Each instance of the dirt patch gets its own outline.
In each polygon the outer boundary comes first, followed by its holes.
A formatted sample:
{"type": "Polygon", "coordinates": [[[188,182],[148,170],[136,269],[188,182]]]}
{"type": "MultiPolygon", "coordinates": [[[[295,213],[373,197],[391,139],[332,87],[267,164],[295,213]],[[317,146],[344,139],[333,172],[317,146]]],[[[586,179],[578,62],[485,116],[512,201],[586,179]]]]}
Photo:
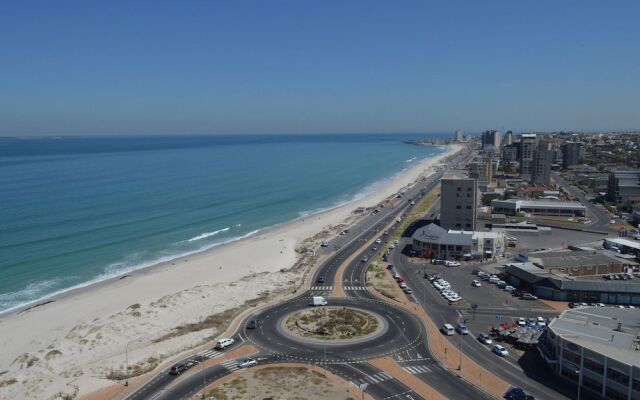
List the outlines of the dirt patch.
{"type": "Polygon", "coordinates": [[[285,323],[286,328],[291,332],[301,337],[326,340],[347,339],[352,339],[366,336],[374,332],[378,329],[379,323],[376,317],[361,310],[345,307],[322,307],[301,311],[290,316],[285,323]]]}
{"type": "Polygon", "coordinates": [[[345,383],[341,384],[330,374],[320,369],[306,366],[286,365],[288,366],[269,366],[243,371],[241,375],[225,382],[207,391],[207,396],[221,400],[252,399],[271,398],[275,400],[285,399],[290,400],[315,400],[334,399],[355,400],[361,397],[356,387],[351,388],[345,383]]]}

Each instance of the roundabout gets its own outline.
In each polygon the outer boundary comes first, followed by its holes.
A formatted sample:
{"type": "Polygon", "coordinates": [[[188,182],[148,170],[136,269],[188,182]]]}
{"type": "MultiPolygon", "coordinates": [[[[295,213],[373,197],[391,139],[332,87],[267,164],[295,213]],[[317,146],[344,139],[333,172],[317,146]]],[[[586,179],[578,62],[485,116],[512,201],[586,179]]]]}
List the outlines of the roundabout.
{"type": "Polygon", "coordinates": [[[283,318],[280,327],[283,333],[289,336],[293,339],[307,343],[311,342],[329,344],[353,344],[357,342],[365,341],[382,334],[388,327],[386,321],[379,315],[354,307],[342,307],[328,306],[326,307],[310,308],[301,310],[288,315],[283,318]]]}
{"type": "Polygon", "coordinates": [[[310,296],[302,296],[253,315],[250,317],[262,320],[261,326],[256,330],[244,329],[244,335],[249,342],[266,353],[278,358],[328,364],[359,362],[395,354],[411,349],[425,346],[423,340],[425,333],[421,323],[412,315],[401,308],[387,302],[369,298],[328,298],[329,305],[321,308],[313,308],[309,306],[310,296]]]}

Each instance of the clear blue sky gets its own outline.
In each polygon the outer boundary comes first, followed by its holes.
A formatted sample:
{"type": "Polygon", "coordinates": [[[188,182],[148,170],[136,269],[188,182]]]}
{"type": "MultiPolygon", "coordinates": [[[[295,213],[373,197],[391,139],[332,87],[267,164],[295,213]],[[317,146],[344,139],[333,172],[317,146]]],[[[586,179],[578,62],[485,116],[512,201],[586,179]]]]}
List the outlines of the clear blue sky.
{"type": "Polygon", "coordinates": [[[469,131],[503,127],[512,130],[609,129],[640,129],[640,1],[436,1],[303,1],[32,1],[6,0],[0,6],[0,135],[73,134],[389,132],[447,132],[458,128],[469,131]]]}

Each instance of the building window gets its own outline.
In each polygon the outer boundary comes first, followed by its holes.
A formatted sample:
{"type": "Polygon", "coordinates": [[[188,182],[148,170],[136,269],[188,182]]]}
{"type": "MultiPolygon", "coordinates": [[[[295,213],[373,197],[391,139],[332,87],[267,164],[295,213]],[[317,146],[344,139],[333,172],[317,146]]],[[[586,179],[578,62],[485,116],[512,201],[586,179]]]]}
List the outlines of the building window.
{"type": "Polygon", "coordinates": [[[606,399],[611,400],[627,400],[629,396],[609,387],[607,387],[606,390],[606,399]]]}
{"type": "Polygon", "coordinates": [[[562,376],[566,377],[572,380],[573,381],[578,382],[578,375],[576,370],[571,368],[569,368],[565,365],[563,365],[562,368],[562,376]]]}
{"type": "Polygon", "coordinates": [[[580,355],[568,350],[566,347],[563,351],[563,357],[564,359],[573,363],[577,365],[580,365],[581,356],[580,355]]]}
{"type": "Polygon", "coordinates": [[[598,393],[599,395],[602,391],[602,383],[589,377],[585,375],[582,378],[582,380],[583,386],[588,388],[598,393]]]}
{"type": "Polygon", "coordinates": [[[633,379],[632,382],[632,386],[633,390],[640,392],[640,380],[637,379],[633,379]]]}
{"type": "Polygon", "coordinates": [[[467,198],[471,198],[471,194],[469,193],[467,193],[467,198]]]}
{"type": "Polygon", "coordinates": [[[456,208],[457,209],[461,209],[461,205],[457,205],[456,208]]]}
{"type": "Polygon", "coordinates": [[[603,375],[604,371],[604,366],[598,362],[595,361],[588,358],[585,358],[583,364],[584,367],[588,369],[601,375],[603,375]]]}
{"type": "Polygon", "coordinates": [[[461,191],[462,189],[463,188],[459,187],[458,186],[457,191],[461,191]]]}
{"type": "Polygon", "coordinates": [[[625,374],[617,370],[611,368],[607,368],[607,378],[622,384],[624,385],[628,385],[629,381],[629,377],[625,374]]]}
{"type": "Polygon", "coordinates": [[[467,210],[471,210],[472,207],[468,205],[466,207],[467,210]]]}

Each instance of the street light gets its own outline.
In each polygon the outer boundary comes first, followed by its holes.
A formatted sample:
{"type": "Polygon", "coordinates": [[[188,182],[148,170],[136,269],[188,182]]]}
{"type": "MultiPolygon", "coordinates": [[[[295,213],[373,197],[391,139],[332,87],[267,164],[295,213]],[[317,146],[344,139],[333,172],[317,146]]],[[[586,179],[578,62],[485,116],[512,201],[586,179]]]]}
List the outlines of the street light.
{"type": "Polygon", "coordinates": [[[137,341],[139,341],[142,339],[133,339],[126,344],[125,349],[125,373],[126,377],[125,381],[124,386],[128,386],[129,382],[129,372],[128,353],[128,349],[129,345],[137,341]]]}

